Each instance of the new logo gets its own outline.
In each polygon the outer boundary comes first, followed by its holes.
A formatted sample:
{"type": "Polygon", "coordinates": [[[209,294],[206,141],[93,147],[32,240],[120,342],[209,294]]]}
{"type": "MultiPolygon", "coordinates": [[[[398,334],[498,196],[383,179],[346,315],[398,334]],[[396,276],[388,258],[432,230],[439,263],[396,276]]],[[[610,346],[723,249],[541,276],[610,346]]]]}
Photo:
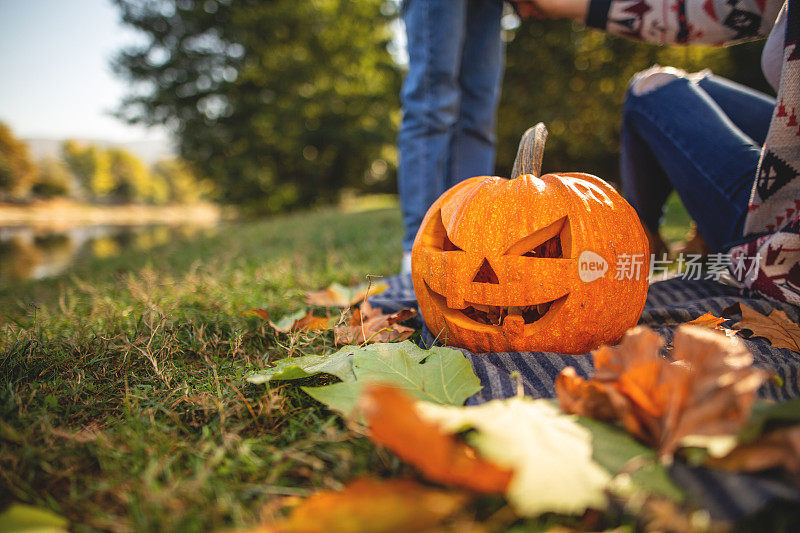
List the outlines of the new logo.
{"type": "Polygon", "coordinates": [[[591,251],[585,250],[579,255],[578,262],[579,277],[583,282],[588,283],[596,280],[604,276],[608,270],[608,263],[603,257],[596,253],[591,251]]]}

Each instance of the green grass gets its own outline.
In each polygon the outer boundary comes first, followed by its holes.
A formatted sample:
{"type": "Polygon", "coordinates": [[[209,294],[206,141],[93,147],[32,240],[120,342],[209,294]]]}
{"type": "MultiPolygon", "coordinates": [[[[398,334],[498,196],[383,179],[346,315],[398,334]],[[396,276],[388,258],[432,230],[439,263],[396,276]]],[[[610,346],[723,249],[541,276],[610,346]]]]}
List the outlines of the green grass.
{"type": "Polygon", "coordinates": [[[686,240],[690,229],[691,218],[677,194],[673,192],[668,198],[664,208],[664,216],[662,222],[661,230],[662,236],[666,242],[672,244],[686,240]]]}
{"type": "Polygon", "coordinates": [[[401,225],[397,208],[367,211],[329,209],[225,226],[214,236],[174,241],[144,254],[134,252],[75,268],[67,275],[52,280],[20,283],[0,291],[0,509],[15,500],[46,507],[70,519],[75,530],[195,531],[255,524],[275,512],[283,496],[305,495],[318,488],[337,488],[360,474],[394,475],[403,467],[388,454],[380,453],[364,438],[293,386],[264,387],[245,384],[243,374],[290,353],[319,353],[332,347],[331,332],[314,337],[275,335],[257,318],[239,316],[242,311],[255,307],[267,308],[275,318],[301,307],[304,292],[336,281],[347,284],[363,282],[366,274],[389,275],[399,270],[401,225]]]}
{"type": "Polygon", "coordinates": [[[397,209],[346,213],[327,210],[223,227],[213,238],[173,242],[144,255],[130,254],[88,265],[54,280],[24,283],[0,290],[0,508],[15,500],[51,508],[76,524],[75,529],[148,530],[197,530],[257,523],[263,506],[285,495],[303,495],[316,488],[337,487],[358,474],[396,469],[397,462],[377,454],[365,439],[348,430],[340,420],[291,386],[268,388],[244,384],[242,375],[290,352],[320,352],[333,344],[330,332],[315,338],[276,336],[258,319],[241,317],[240,312],[253,307],[265,307],[276,316],[301,307],[303,292],[334,282],[359,283],[369,274],[391,274],[398,271],[401,227],[397,209]]]}

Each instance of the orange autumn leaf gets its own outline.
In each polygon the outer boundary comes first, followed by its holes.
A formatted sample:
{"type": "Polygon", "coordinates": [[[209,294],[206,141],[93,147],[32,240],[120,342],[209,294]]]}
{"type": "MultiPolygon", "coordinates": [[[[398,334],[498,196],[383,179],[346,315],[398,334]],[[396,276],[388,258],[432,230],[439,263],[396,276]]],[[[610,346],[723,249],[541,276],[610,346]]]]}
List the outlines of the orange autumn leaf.
{"type": "Polygon", "coordinates": [[[663,458],[670,458],[685,437],[692,435],[735,435],[748,419],[757,390],[766,377],[766,373],[752,366],[752,357],[742,342],[706,328],[695,326],[681,326],[676,330],[669,360],[659,355],[664,340],[647,327],[638,327],[629,331],[618,346],[603,346],[594,352],[595,375],[589,380],[584,380],[568,367],[556,379],[556,392],[563,411],[607,421],[617,420],[633,435],[656,448],[663,458]]]}
{"type": "Polygon", "coordinates": [[[247,315],[257,316],[268,322],[270,321],[269,314],[267,310],[259,308],[253,308],[240,313],[241,316],[249,316],[247,315]]]}
{"type": "Polygon", "coordinates": [[[323,491],[313,494],[299,503],[285,519],[252,529],[250,533],[384,533],[422,531],[455,531],[444,522],[464,507],[470,497],[463,493],[424,486],[414,481],[401,479],[384,481],[364,478],[355,480],[339,491],[323,491]]]}
{"type": "Polygon", "coordinates": [[[315,316],[312,311],[308,311],[308,313],[303,317],[297,320],[296,319],[289,330],[293,332],[298,331],[317,331],[330,329],[330,322],[329,318],[315,316]]]}
{"type": "Polygon", "coordinates": [[[240,313],[242,315],[252,315],[257,316],[268,322],[274,330],[283,333],[303,331],[315,331],[331,329],[330,320],[328,317],[319,317],[314,315],[312,311],[308,311],[304,316],[297,318],[285,317],[277,322],[272,322],[266,309],[251,309],[240,313]]]}
{"type": "Polygon", "coordinates": [[[679,323],[670,323],[664,324],[673,326],[682,325],[691,325],[710,328],[711,329],[721,331],[730,337],[737,335],[737,330],[727,328],[721,325],[729,319],[723,317],[719,317],[709,312],[708,312],[690,321],[678,324],[679,323]]]}
{"type": "Polygon", "coordinates": [[[389,342],[397,342],[407,339],[414,333],[414,329],[398,324],[417,315],[414,309],[403,309],[395,313],[387,315],[380,310],[371,306],[368,301],[364,300],[359,307],[353,310],[353,315],[347,323],[334,327],[335,341],[337,345],[389,342]]]}
{"type": "Polygon", "coordinates": [[[727,319],[716,316],[709,312],[702,315],[684,324],[689,325],[694,325],[706,327],[713,329],[721,329],[720,325],[727,320],[727,319]]]}
{"type": "Polygon", "coordinates": [[[742,320],[734,325],[735,328],[752,330],[755,336],[766,338],[775,348],[786,348],[800,353],[800,325],[792,322],[784,311],[774,310],[767,316],[760,313],[744,304],[740,304],[742,315],[742,320]]]}
{"type": "Polygon", "coordinates": [[[512,477],[512,472],[480,458],[474,449],[453,435],[442,432],[437,425],[422,419],[415,409],[414,402],[400,390],[389,386],[375,385],[367,389],[360,402],[360,406],[366,418],[370,431],[369,437],[374,442],[385,446],[402,459],[418,468],[426,478],[444,484],[466,488],[483,493],[504,493],[512,477]]]}

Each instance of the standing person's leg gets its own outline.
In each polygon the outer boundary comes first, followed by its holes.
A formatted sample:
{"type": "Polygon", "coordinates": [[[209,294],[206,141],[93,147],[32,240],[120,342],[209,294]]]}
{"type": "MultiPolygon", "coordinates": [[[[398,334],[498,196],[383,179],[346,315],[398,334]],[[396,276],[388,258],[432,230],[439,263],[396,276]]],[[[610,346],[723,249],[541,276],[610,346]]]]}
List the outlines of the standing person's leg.
{"type": "Polygon", "coordinates": [[[467,0],[466,25],[466,35],[461,62],[459,81],[462,93],[460,102],[459,117],[451,143],[449,167],[446,189],[469,177],[492,174],[494,169],[496,137],[495,132],[497,106],[499,102],[504,64],[504,47],[501,37],[502,0],[467,0]]]}
{"type": "Polygon", "coordinates": [[[406,0],[403,5],[403,16],[408,40],[409,68],[401,92],[403,115],[398,138],[399,163],[398,180],[405,233],[403,251],[410,251],[417,230],[428,208],[446,188],[447,159],[457,119],[461,93],[458,80],[466,25],[466,0],[406,0]]]}
{"type": "MultiPolygon", "coordinates": [[[[623,114],[623,137],[621,173],[626,196],[648,226],[658,221],[667,195],[673,186],[713,251],[723,251],[740,239],[752,185],[761,150],[760,145],[738,128],[734,122],[697,82],[683,76],[673,74],[671,79],[647,86],[646,78],[635,79],[627,94],[623,114]]],[[[739,102],[731,108],[760,105],[750,91],[741,91],[735,100],[729,93],[730,102],[739,102]]]]}

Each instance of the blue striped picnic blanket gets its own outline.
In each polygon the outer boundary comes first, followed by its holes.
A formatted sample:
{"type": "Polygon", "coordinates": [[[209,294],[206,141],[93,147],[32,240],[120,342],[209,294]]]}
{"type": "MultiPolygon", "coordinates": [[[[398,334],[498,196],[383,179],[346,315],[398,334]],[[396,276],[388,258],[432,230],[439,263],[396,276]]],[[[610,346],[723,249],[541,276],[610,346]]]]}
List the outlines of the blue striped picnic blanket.
{"type": "MultiPolygon", "coordinates": [[[[690,280],[674,278],[651,284],[640,323],[652,326],[671,343],[674,325],[686,322],[709,312],[720,317],[723,310],[737,303],[745,304],[763,314],[768,314],[774,309],[784,310],[793,322],[800,322],[800,309],[788,304],[779,304],[760,299],[742,297],[736,288],[711,280],[690,280]]],[[[476,354],[463,350],[484,388],[468,400],[467,405],[476,405],[490,400],[515,396],[518,382],[510,376],[515,372],[519,374],[525,394],[535,398],[551,398],[555,396],[554,381],[563,368],[570,365],[585,379],[593,374],[592,354],[574,356],[542,352],[520,352],[476,354]]],[[[800,490],[780,480],[763,475],[750,475],[722,472],[701,468],[691,468],[677,461],[671,468],[672,477],[717,520],[735,520],[754,513],[770,502],[778,499],[800,501],[800,490]]],[[[781,380],[771,380],[759,390],[759,398],[776,401],[800,398],[800,354],[787,349],[776,348],[762,340],[744,340],[754,357],[755,364],[779,376],[781,380]]],[[[400,275],[386,279],[390,289],[370,299],[371,304],[388,312],[407,307],[415,308],[417,304],[410,275],[400,275]]],[[[430,346],[435,340],[420,319],[419,324],[422,328],[422,342],[430,346]]]]}

